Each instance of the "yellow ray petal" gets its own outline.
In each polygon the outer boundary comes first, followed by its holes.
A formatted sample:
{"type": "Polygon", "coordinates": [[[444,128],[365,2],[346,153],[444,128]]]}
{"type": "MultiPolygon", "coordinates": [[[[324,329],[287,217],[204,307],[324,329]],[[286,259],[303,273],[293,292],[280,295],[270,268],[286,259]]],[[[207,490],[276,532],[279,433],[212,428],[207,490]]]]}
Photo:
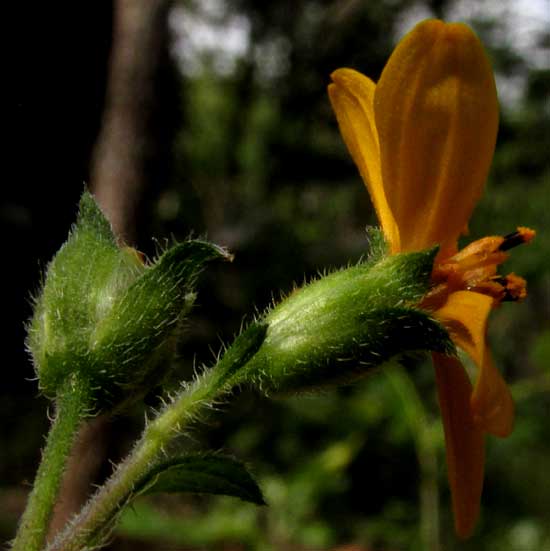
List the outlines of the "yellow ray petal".
{"type": "Polygon", "coordinates": [[[457,291],[450,294],[445,304],[435,312],[435,316],[448,328],[453,341],[471,357],[479,368],[479,373],[471,399],[472,411],[476,424],[486,432],[502,437],[508,436],[513,431],[514,417],[514,404],[508,387],[493,363],[490,352],[486,344],[487,321],[493,302],[492,297],[469,291],[457,291]]]}
{"type": "Polygon", "coordinates": [[[474,207],[482,192],[493,154],[498,124],[498,106],[492,70],[481,43],[469,28],[462,24],[448,24],[435,20],[428,20],[417,25],[399,44],[388,61],[376,88],[374,102],[375,121],[379,136],[382,178],[388,203],[400,233],[402,251],[419,250],[440,242],[444,251],[454,252],[456,239],[466,226],[474,207]]]}
{"type": "Polygon", "coordinates": [[[331,74],[333,82],[328,89],[331,102],[336,115],[342,136],[367,188],[386,238],[394,249],[397,245],[398,239],[397,230],[385,196],[381,178],[378,136],[374,121],[373,102],[375,85],[370,79],[358,72],[351,69],[339,69],[331,74]]]}
{"type": "Polygon", "coordinates": [[[490,351],[486,348],[483,364],[471,398],[471,405],[473,417],[476,424],[486,432],[501,437],[506,437],[513,431],[515,410],[513,399],[508,386],[494,365],[490,351]]]}
{"type": "Polygon", "coordinates": [[[483,365],[488,317],[491,311],[493,302],[492,297],[478,293],[460,290],[450,294],[442,307],[435,311],[435,315],[448,329],[453,341],[469,355],[480,369],[483,365]]]}
{"type": "Polygon", "coordinates": [[[449,482],[451,490],[455,522],[455,528],[458,535],[463,538],[469,537],[473,531],[479,514],[480,500],[483,484],[483,477],[485,456],[483,432],[473,421],[470,409],[471,384],[463,367],[457,359],[437,354],[433,354],[439,400],[445,433],[446,452],[449,482]]]}

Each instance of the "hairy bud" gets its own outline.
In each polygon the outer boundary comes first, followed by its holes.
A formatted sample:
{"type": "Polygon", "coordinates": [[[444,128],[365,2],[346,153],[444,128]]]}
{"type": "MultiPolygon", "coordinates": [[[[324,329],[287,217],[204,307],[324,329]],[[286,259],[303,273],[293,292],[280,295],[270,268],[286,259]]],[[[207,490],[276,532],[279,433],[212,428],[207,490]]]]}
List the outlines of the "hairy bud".
{"type": "Polygon", "coordinates": [[[44,284],[36,302],[33,318],[29,324],[27,344],[32,355],[41,390],[49,397],[55,397],[69,377],[75,376],[90,389],[93,399],[92,410],[99,410],[119,406],[135,399],[160,382],[169,363],[175,330],[195,300],[194,284],[205,263],[215,259],[229,259],[228,254],[215,245],[200,241],[188,241],[174,246],[165,252],[151,265],[144,263],[139,253],[130,247],[118,246],[109,224],[89,193],[85,192],[80,202],[80,209],[77,221],[65,243],[48,266],[44,284]]]}
{"type": "Polygon", "coordinates": [[[295,291],[267,314],[264,321],[268,324],[265,340],[254,356],[233,378],[234,383],[252,382],[266,393],[291,392],[350,382],[396,356],[408,352],[429,350],[453,354],[454,348],[445,329],[426,312],[416,306],[430,286],[430,275],[437,249],[422,252],[378,257],[352,267],[329,274],[295,291]]]}

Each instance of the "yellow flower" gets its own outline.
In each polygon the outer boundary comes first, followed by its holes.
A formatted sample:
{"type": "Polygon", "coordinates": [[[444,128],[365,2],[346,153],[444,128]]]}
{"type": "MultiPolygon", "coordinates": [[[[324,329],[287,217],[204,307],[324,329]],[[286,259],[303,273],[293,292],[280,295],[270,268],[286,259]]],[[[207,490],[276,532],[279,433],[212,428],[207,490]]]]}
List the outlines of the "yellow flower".
{"type": "Polygon", "coordinates": [[[457,535],[467,538],[472,532],[478,516],[483,479],[485,433],[506,437],[513,429],[514,407],[508,387],[493,364],[486,342],[487,319],[491,310],[503,301],[523,299],[526,293],[524,280],[513,274],[503,277],[497,275],[497,266],[507,258],[507,249],[532,239],[534,232],[524,227],[505,237],[488,237],[474,242],[460,251],[456,250],[458,237],[467,231],[467,223],[482,192],[493,155],[498,125],[498,104],[492,70],[482,45],[472,31],[464,24],[428,20],[419,24],[399,43],[384,69],[378,84],[352,69],[339,69],[333,73],[329,93],[342,135],[366,185],[392,253],[415,251],[440,245],[432,274],[433,288],[420,304],[446,326],[455,344],[470,356],[480,370],[474,388],[458,358],[432,354],[445,433],[448,471],[457,535]]]}

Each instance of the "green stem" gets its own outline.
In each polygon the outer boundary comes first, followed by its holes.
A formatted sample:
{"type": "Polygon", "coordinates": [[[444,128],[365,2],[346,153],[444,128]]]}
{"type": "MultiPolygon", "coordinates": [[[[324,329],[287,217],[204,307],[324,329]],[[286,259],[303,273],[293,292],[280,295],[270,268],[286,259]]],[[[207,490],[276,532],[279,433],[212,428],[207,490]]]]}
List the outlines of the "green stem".
{"type": "Polygon", "coordinates": [[[216,365],[175,398],[147,427],[131,453],[118,467],[113,475],[94,495],[80,513],[59,535],[47,549],[51,551],[80,551],[101,545],[107,534],[109,528],[114,524],[117,515],[131,498],[136,485],[165,452],[165,448],[183,428],[197,418],[198,413],[211,403],[216,397],[226,394],[234,385],[239,383],[238,372],[256,352],[263,342],[268,326],[261,322],[253,322],[233,343],[216,365]]]}
{"type": "Polygon", "coordinates": [[[208,375],[198,380],[161,414],[149,424],[132,452],[119,466],[111,478],[98,490],[81,512],[47,549],[51,551],[80,551],[90,544],[99,543],[105,535],[106,528],[112,524],[117,514],[130,498],[136,483],[163,453],[163,449],[187,423],[194,419],[199,411],[221,392],[220,386],[216,384],[218,375],[212,370],[208,375]]]}
{"type": "Polygon", "coordinates": [[[32,490],[29,496],[26,508],[20,521],[18,532],[12,546],[12,551],[37,551],[43,546],[47,533],[49,521],[53,510],[68,457],[87,406],[87,392],[83,386],[72,380],[63,386],[57,398],[55,416],[50,429],[32,490]]]}

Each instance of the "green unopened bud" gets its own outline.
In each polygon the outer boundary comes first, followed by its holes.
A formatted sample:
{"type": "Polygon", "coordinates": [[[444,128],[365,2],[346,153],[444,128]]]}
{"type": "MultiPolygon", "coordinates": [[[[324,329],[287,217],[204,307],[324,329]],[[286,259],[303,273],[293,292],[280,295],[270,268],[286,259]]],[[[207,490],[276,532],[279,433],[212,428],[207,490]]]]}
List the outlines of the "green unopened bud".
{"type": "Polygon", "coordinates": [[[266,393],[290,392],[349,382],[396,356],[408,352],[429,350],[452,354],[454,348],[445,329],[427,313],[418,309],[416,305],[429,288],[431,272],[437,249],[422,252],[381,257],[325,276],[294,292],[266,315],[265,320],[268,324],[265,340],[251,360],[233,376],[233,384],[252,382],[266,393]]]}
{"type": "Polygon", "coordinates": [[[97,410],[114,407],[135,399],[160,382],[166,370],[173,347],[173,337],[179,323],[191,307],[195,299],[194,284],[205,263],[218,258],[230,258],[223,250],[207,242],[189,241],[174,246],[165,252],[151,265],[145,264],[138,252],[129,247],[119,247],[108,223],[90,194],[86,192],[81,199],[78,219],[65,243],[48,266],[44,285],[37,299],[34,314],[28,329],[28,346],[33,358],[41,389],[48,396],[55,397],[69,377],[77,376],[92,392],[94,403],[92,407],[97,410]]]}

